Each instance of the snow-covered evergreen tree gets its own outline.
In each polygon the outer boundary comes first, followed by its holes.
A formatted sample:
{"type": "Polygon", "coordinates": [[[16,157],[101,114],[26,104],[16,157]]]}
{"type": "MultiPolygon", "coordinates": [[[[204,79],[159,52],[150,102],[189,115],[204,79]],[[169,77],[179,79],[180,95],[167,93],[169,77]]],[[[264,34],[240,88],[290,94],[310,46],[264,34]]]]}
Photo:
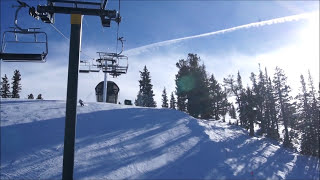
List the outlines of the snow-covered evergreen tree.
{"type": "Polygon", "coordinates": [[[151,80],[150,73],[145,65],[143,71],[140,71],[140,76],[141,80],[139,80],[139,85],[140,89],[138,93],[137,99],[136,99],[135,103],[137,106],[150,107],[156,107],[156,103],[153,98],[154,96],[152,88],[154,86],[151,84],[151,80]]]}
{"type": "Polygon", "coordinates": [[[19,71],[20,70],[15,70],[14,73],[12,80],[13,80],[12,85],[12,98],[20,98],[19,92],[20,93],[21,91],[21,82],[20,84],[21,79],[21,75],[19,71]]]}
{"type": "Polygon", "coordinates": [[[283,122],[285,130],[284,141],[283,143],[285,147],[290,147],[291,145],[291,139],[289,135],[288,127],[291,114],[289,113],[291,104],[292,97],[289,95],[290,91],[290,87],[287,84],[287,78],[283,70],[278,67],[276,67],[275,73],[273,81],[275,88],[275,96],[277,101],[277,106],[280,112],[280,116],[279,116],[283,122]]]}
{"type": "MultiPolygon", "coordinates": [[[[314,86],[313,79],[312,79],[310,71],[308,71],[308,76],[309,74],[308,81],[309,89],[309,93],[311,97],[311,109],[312,129],[312,138],[314,142],[312,147],[313,151],[312,155],[318,155],[319,158],[320,156],[320,147],[319,149],[320,143],[320,113],[319,94],[317,99],[317,94],[316,90],[314,86]]],[[[320,84],[319,82],[319,86],[320,88],[320,84]]],[[[320,89],[319,92],[320,93],[320,89]]]]}
{"type": "Polygon", "coordinates": [[[176,82],[176,86],[177,104],[177,109],[181,111],[187,111],[187,107],[186,103],[187,97],[187,92],[189,91],[192,84],[192,79],[190,79],[188,73],[189,73],[189,69],[188,64],[186,60],[181,59],[180,61],[176,63],[176,67],[179,69],[177,74],[176,75],[175,84],[176,82]]]}
{"type": "Polygon", "coordinates": [[[259,65],[259,69],[258,82],[257,82],[253,79],[255,79],[254,74],[252,74],[251,79],[252,83],[253,81],[253,92],[255,96],[254,98],[255,98],[257,120],[260,121],[259,125],[260,123],[261,134],[267,133],[267,128],[269,127],[270,123],[269,119],[266,116],[266,108],[267,96],[266,89],[267,87],[266,78],[261,69],[260,64],[259,65]]]}
{"type": "Polygon", "coordinates": [[[137,99],[135,99],[135,105],[138,106],[143,106],[142,93],[143,92],[139,91],[137,97],[137,99]]]}
{"type": "MultiPolygon", "coordinates": [[[[237,76],[237,81],[234,80],[234,76],[233,75],[229,75],[228,78],[224,78],[224,86],[226,87],[226,91],[230,94],[235,96],[236,98],[237,107],[239,114],[240,123],[242,126],[244,121],[243,116],[244,118],[243,114],[241,98],[243,95],[243,89],[241,77],[239,70],[237,76]]],[[[237,118],[236,125],[238,125],[239,124],[238,120],[237,118]]]]}
{"type": "Polygon", "coordinates": [[[254,136],[254,124],[256,116],[256,106],[255,99],[254,95],[252,91],[248,86],[246,90],[246,91],[243,97],[243,102],[242,102],[244,110],[244,119],[246,119],[246,128],[250,130],[249,133],[250,136],[254,136]]]}
{"type": "Polygon", "coordinates": [[[1,93],[1,97],[4,98],[10,98],[11,96],[10,88],[10,84],[8,79],[6,75],[6,73],[4,77],[2,77],[1,86],[1,91],[0,89],[1,93]]]}
{"type": "Polygon", "coordinates": [[[235,108],[233,104],[232,103],[229,110],[229,114],[232,119],[236,119],[237,117],[236,116],[236,112],[235,108]]]}
{"type": "Polygon", "coordinates": [[[267,70],[265,69],[266,91],[266,96],[265,102],[266,100],[265,111],[265,118],[268,123],[269,121],[269,124],[267,128],[267,136],[274,139],[278,139],[280,135],[279,134],[279,126],[277,113],[276,106],[276,101],[274,92],[275,92],[272,82],[270,77],[268,77],[267,70]]]}
{"type": "Polygon", "coordinates": [[[304,154],[310,155],[319,156],[319,109],[317,103],[316,92],[313,84],[313,80],[309,71],[308,86],[309,84],[308,89],[304,78],[302,74],[300,77],[301,87],[299,95],[297,97],[298,101],[299,121],[299,128],[302,134],[301,145],[301,153],[304,154]]]}
{"type": "Polygon", "coordinates": [[[187,60],[180,60],[176,65],[179,70],[176,76],[176,85],[177,101],[177,105],[179,110],[184,110],[187,105],[187,111],[191,116],[199,118],[199,117],[204,118],[209,118],[209,100],[208,79],[206,73],[205,66],[200,64],[200,58],[195,54],[188,54],[187,60]]]}
{"type": "Polygon", "coordinates": [[[209,79],[209,86],[210,104],[210,113],[211,117],[212,117],[216,120],[220,119],[219,118],[220,112],[221,106],[220,108],[221,102],[223,97],[222,96],[221,88],[219,84],[215,78],[213,73],[209,79]]]}
{"type": "Polygon", "coordinates": [[[162,107],[164,108],[168,108],[169,107],[167,93],[166,94],[166,89],[164,88],[162,95],[162,107]]]}
{"type": "Polygon", "coordinates": [[[238,70],[237,77],[237,90],[240,97],[240,103],[238,104],[239,106],[239,116],[240,124],[242,127],[246,127],[248,122],[248,120],[246,119],[245,112],[246,114],[244,107],[243,109],[241,100],[243,96],[244,98],[245,94],[245,91],[242,84],[242,78],[239,71],[238,70]]]}
{"type": "Polygon", "coordinates": [[[170,108],[172,109],[176,109],[176,102],[173,91],[171,94],[170,103],[170,108]]]}
{"type": "Polygon", "coordinates": [[[225,122],[225,117],[229,109],[231,104],[228,102],[227,95],[227,91],[225,87],[224,90],[225,91],[221,91],[222,101],[221,99],[220,108],[221,106],[220,110],[221,111],[219,111],[223,118],[223,122],[225,122]]]}

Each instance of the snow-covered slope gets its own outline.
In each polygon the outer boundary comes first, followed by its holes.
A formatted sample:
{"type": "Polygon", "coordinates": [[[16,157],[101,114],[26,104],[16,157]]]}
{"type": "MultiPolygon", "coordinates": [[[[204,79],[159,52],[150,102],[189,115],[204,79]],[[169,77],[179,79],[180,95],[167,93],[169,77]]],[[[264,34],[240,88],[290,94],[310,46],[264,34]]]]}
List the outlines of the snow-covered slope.
{"type": "MultiPolygon", "coordinates": [[[[78,107],[78,113],[74,175],[75,179],[167,179],[276,179],[319,179],[319,163],[317,158],[303,156],[282,147],[276,142],[266,139],[256,138],[250,138],[245,131],[238,127],[219,122],[213,122],[197,120],[182,112],[166,109],[140,108],[122,105],[94,103],[89,103],[82,107],[78,107]]],[[[64,129],[65,101],[11,100],[1,99],[1,179],[61,179],[64,129]]]]}

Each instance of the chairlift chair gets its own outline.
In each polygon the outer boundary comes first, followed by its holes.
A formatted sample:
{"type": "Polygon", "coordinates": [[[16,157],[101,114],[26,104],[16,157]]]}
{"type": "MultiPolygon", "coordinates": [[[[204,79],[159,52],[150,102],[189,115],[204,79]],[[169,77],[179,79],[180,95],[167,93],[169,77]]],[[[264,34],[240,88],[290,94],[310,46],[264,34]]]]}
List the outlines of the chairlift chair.
{"type": "Polygon", "coordinates": [[[81,60],[80,62],[79,73],[89,73],[90,72],[90,68],[89,70],[90,66],[89,67],[88,62],[86,61],[81,60]]]}
{"type": "MultiPolygon", "coordinates": [[[[45,62],[46,57],[48,53],[48,41],[47,34],[44,32],[39,31],[39,28],[30,28],[24,29],[20,27],[17,23],[18,23],[18,14],[21,9],[22,8],[31,7],[25,3],[18,0],[17,1],[19,4],[17,7],[15,14],[14,25],[16,26],[12,29],[14,30],[6,31],[3,33],[2,44],[1,43],[2,46],[0,54],[0,59],[2,59],[2,61],[9,62],[45,62]],[[15,43],[24,44],[28,44],[30,47],[30,44],[44,44],[46,49],[42,52],[36,53],[27,53],[11,52],[6,50],[6,46],[9,44],[13,44],[15,43]],[[19,40],[18,39],[18,35],[33,36],[34,40],[33,41],[19,40]],[[38,35],[43,34],[45,38],[41,41],[38,41],[38,35]],[[7,40],[7,36],[11,34],[13,38],[14,36],[14,40],[7,40]]],[[[29,13],[33,13],[31,12],[29,11],[29,13]]]]}
{"type": "Polygon", "coordinates": [[[81,60],[80,62],[79,73],[83,73],[96,72],[100,72],[100,70],[97,65],[92,64],[87,61],[85,61],[81,60]]]}
{"type": "Polygon", "coordinates": [[[44,32],[38,31],[39,28],[30,28],[26,30],[19,30],[15,29],[10,31],[5,31],[3,34],[2,43],[2,47],[0,55],[0,59],[5,62],[45,62],[48,52],[48,43],[47,34],[44,32]],[[33,45],[40,44],[44,44],[45,50],[45,51],[37,53],[28,53],[10,52],[6,50],[6,46],[9,44],[15,44],[13,43],[22,44],[28,44],[29,47],[31,43],[33,45]],[[33,41],[19,40],[18,39],[19,35],[33,36],[34,40],[33,41]],[[37,37],[41,34],[45,36],[44,41],[38,41],[37,37]],[[7,40],[7,36],[11,35],[10,34],[16,38],[13,40],[7,40]]]}
{"type": "Polygon", "coordinates": [[[115,53],[106,53],[98,52],[100,56],[100,58],[96,61],[101,64],[98,66],[101,67],[103,72],[106,73],[108,73],[114,77],[116,77],[122,74],[123,74],[127,73],[128,65],[128,57],[126,56],[115,53]]]}

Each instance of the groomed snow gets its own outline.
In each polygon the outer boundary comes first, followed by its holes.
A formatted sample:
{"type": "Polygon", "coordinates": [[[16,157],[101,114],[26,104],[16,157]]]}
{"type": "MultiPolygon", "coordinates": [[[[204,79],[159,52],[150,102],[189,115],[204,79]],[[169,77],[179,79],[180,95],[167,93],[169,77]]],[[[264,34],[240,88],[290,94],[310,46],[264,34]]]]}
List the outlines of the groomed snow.
{"type": "MultiPolygon", "coordinates": [[[[207,121],[195,119],[182,112],[168,109],[140,108],[122,105],[95,103],[88,103],[83,107],[78,108],[74,179],[215,179],[319,179],[319,160],[313,157],[303,156],[289,149],[285,149],[275,141],[265,138],[249,137],[247,132],[236,126],[217,121],[207,121]]],[[[0,179],[61,179],[64,129],[65,117],[65,101],[17,100],[1,99],[1,172],[0,179]]]]}

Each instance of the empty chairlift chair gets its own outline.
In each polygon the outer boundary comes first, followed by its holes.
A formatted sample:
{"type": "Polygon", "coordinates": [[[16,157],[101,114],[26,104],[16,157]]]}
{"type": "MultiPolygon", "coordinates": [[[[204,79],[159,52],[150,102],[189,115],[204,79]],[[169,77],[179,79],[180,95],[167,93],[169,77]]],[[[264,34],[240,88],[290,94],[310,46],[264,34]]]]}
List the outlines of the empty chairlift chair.
{"type": "Polygon", "coordinates": [[[0,57],[2,61],[9,62],[45,62],[46,57],[48,53],[48,44],[47,33],[39,31],[39,28],[32,28],[19,30],[15,28],[11,31],[5,31],[3,34],[2,43],[2,47],[0,57]],[[40,41],[38,39],[42,34],[42,37],[40,41]],[[9,45],[10,50],[6,49],[9,45]],[[25,50],[30,51],[25,53],[25,50]],[[42,47],[38,47],[39,44],[42,47]],[[40,52],[39,49],[43,49],[40,52]],[[31,49],[32,51],[28,50],[31,49]]]}
{"type": "Polygon", "coordinates": [[[111,76],[116,77],[122,74],[126,74],[128,69],[128,57],[120,54],[114,53],[110,53],[98,52],[100,57],[97,61],[99,64],[100,62],[100,67],[101,67],[103,72],[106,73],[110,74],[111,76]]]}
{"type": "Polygon", "coordinates": [[[88,61],[81,60],[80,62],[80,66],[79,71],[81,73],[98,72],[101,70],[96,66],[98,65],[93,64],[88,61]]]}
{"type": "MultiPolygon", "coordinates": [[[[47,33],[39,31],[39,28],[29,28],[25,29],[20,27],[18,24],[18,15],[19,11],[23,8],[32,8],[24,2],[17,0],[18,4],[15,14],[14,25],[13,30],[5,31],[3,34],[1,45],[0,60],[7,62],[45,62],[46,57],[48,53],[48,42],[47,33]]],[[[33,14],[35,12],[29,11],[29,13],[33,14]]]]}

